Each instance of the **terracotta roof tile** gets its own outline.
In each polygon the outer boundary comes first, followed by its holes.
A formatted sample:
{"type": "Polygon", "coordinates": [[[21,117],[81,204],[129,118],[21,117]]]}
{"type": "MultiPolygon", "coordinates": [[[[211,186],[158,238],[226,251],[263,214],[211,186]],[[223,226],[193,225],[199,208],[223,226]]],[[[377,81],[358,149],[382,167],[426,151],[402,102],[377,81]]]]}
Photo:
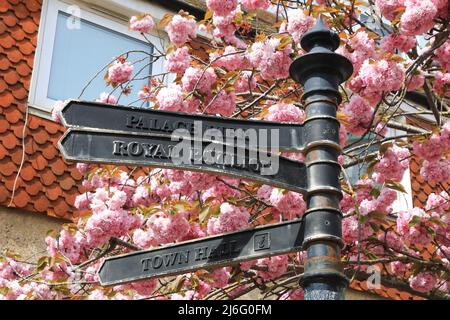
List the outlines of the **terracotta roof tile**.
{"type": "Polygon", "coordinates": [[[15,26],[18,22],[18,20],[16,16],[10,11],[9,11],[5,13],[1,16],[1,18],[4,22],[7,27],[11,27],[15,26]]]}
{"type": "Polygon", "coordinates": [[[4,110],[4,112],[6,120],[10,122],[11,123],[15,123],[19,121],[22,117],[22,113],[16,108],[13,106],[10,107],[4,110]]]}
{"type": "Polygon", "coordinates": [[[20,51],[25,55],[29,55],[30,54],[34,51],[35,47],[27,40],[23,40],[23,41],[17,43],[18,46],[20,51]]]}
{"type": "Polygon", "coordinates": [[[20,78],[16,71],[12,69],[9,70],[3,74],[3,77],[6,83],[10,85],[12,85],[16,84],[19,80],[20,78]]]}
{"type": "Polygon", "coordinates": [[[25,188],[28,193],[32,196],[37,195],[42,189],[42,185],[38,179],[33,179],[25,184],[25,188]]]}
{"type": "Polygon", "coordinates": [[[10,92],[6,91],[2,92],[4,93],[0,93],[0,106],[3,107],[9,107],[14,101],[14,97],[10,92]]]}
{"type": "Polygon", "coordinates": [[[30,135],[25,139],[25,152],[28,154],[33,154],[40,149],[38,145],[30,135]]]}
{"type": "Polygon", "coordinates": [[[4,34],[0,34],[0,46],[6,49],[6,48],[10,48],[14,45],[15,41],[8,33],[2,33],[4,34]]]}
{"type": "Polygon", "coordinates": [[[1,117],[0,118],[0,133],[2,133],[9,129],[10,124],[9,123],[5,118],[1,117]]]}
{"type": "Polygon", "coordinates": [[[0,19],[0,33],[3,34],[8,28],[4,22],[0,19]]]}
{"type": "Polygon", "coordinates": [[[34,0],[27,0],[25,3],[25,5],[29,11],[34,12],[38,12],[40,10],[41,6],[41,5],[40,1],[34,0]]]}
{"type": "Polygon", "coordinates": [[[31,181],[36,176],[36,172],[34,168],[29,163],[25,163],[27,164],[24,164],[20,172],[20,175],[24,181],[31,181]]]}
{"type": "Polygon", "coordinates": [[[21,101],[27,98],[28,96],[28,92],[25,88],[21,86],[17,86],[17,88],[14,88],[13,92],[12,90],[12,95],[17,99],[20,101],[21,101]]]}
{"type": "Polygon", "coordinates": [[[12,28],[9,28],[9,31],[11,35],[15,40],[19,41],[23,40],[26,36],[25,32],[24,32],[20,26],[16,26],[12,28]]]}
{"type": "Polygon", "coordinates": [[[4,71],[9,69],[11,65],[10,61],[7,59],[6,55],[2,55],[4,54],[0,55],[0,70],[4,71]]]}
{"type": "Polygon", "coordinates": [[[1,143],[0,145],[0,160],[4,158],[6,155],[8,151],[1,143]]]}
{"type": "Polygon", "coordinates": [[[61,126],[55,123],[49,123],[46,127],[46,131],[51,134],[55,134],[59,132],[62,132],[61,127],[61,126]]]}
{"type": "Polygon", "coordinates": [[[63,174],[64,173],[66,168],[66,164],[64,162],[61,158],[57,158],[56,161],[52,161],[50,164],[50,167],[53,173],[59,176],[63,174]]]}
{"type": "Polygon", "coordinates": [[[63,178],[59,179],[60,188],[61,188],[66,191],[72,189],[72,187],[74,187],[76,183],[73,178],[69,175],[65,175],[63,178]]]}
{"type": "Polygon", "coordinates": [[[29,18],[22,20],[21,23],[23,30],[28,34],[32,34],[36,32],[37,30],[37,26],[35,22],[34,22],[32,18],[29,18]]]}
{"type": "Polygon", "coordinates": [[[51,160],[57,156],[59,155],[59,151],[53,143],[49,143],[41,146],[42,153],[45,158],[49,160],[51,160]]]}
{"type": "Polygon", "coordinates": [[[11,7],[9,3],[5,1],[1,1],[0,4],[0,12],[3,13],[7,12],[11,7]]]}
{"type": "Polygon", "coordinates": [[[43,185],[48,186],[52,184],[56,181],[56,177],[51,170],[47,170],[43,172],[42,172],[39,177],[43,185]]]}
{"type": "Polygon", "coordinates": [[[9,159],[5,158],[1,160],[0,161],[0,173],[1,173],[5,176],[9,176],[13,174],[16,169],[16,165],[12,163],[9,159]]]}
{"type": "Polygon", "coordinates": [[[0,79],[0,92],[1,92],[7,89],[7,85],[5,81],[2,79],[0,79]]]}
{"type": "Polygon", "coordinates": [[[25,63],[27,62],[19,62],[16,66],[16,70],[18,74],[22,76],[26,76],[30,74],[31,72],[31,68],[25,63]]]}
{"type": "Polygon", "coordinates": [[[35,153],[29,157],[29,160],[34,169],[38,170],[39,171],[46,169],[48,165],[48,162],[46,158],[39,152],[37,152],[35,153]]]}
{"type": "Polygon", "coordinates": [[[17,5],[21,0],[7,0],[13,5],[17,5]]]}
{"type": "Polygon", "coordinates": [[[5,52],[8,58],[12,63],[16,63],[22,59],[23,59],[23,56],[21,52],[15,47],[13,47],[10,49],[5,50],[5,52]]]}
{"type": "Polygon", "coordinates": [[[29,12],[25,5],[21,3],[20,3],[16,5],[15,4],[14,9],[15,15],[20,19],[27,18],[25,17],[29,16],[29,12]]]}
{"type": "Polygon", "coordinates": [[[20,208],[22,208],[26,206],[29,202],[31,200],[29,195],[28,194],[24,189],[21,189],[16,191],[15,196],[13,201],[14,205],[20,208]]]}
{"type": "Polygon", "coordinates": [[[15,148],[19,141],[14,135],[12,132],[7,132],[4,134],[0,135],[1,140],[2,138],[2,143],[4,147],[10,150],[15,148]]]}
{"type": "Polygon", "coordinates": [[[35,141],[39,144],[43,144],[49,141],[49,135],[46,131],[41,128],[42,129],[34,130],[33,130],[31,134],[32,134],[35,141]]]}
{"type": "Polygon", "coordinates": [[[39,212],[45,212],[48,208],[50,205],[50,203],[45,194],[41,193],[34,199],[33,200],[33,205],[35,209],[39,212]]]}
{"type": "Polygon", "coordinates": [[[63,191],[59,185],[55,183],[55,184],[52,185],[47,187],[45,191],[46,196],[51,200],[55,200],[59,197],[63,195],[63,191]]]}
{"type": "Polygon", "coordinates": [[[17,165],[21,165],[20,164],[22,161],[22,148],[18,147],[15,148],[15,149],[9,152],[9,155],[12,161],[13,162],[17,165]]]}

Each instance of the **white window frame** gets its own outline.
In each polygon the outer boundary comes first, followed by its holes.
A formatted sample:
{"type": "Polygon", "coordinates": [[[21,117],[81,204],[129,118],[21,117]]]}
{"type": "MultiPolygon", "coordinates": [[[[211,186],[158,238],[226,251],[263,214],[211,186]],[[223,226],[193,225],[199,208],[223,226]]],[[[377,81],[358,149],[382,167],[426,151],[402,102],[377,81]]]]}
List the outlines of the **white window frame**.
{"type": "MultiPolygon", "coordinates": [[[[47,97],[50,75],[56,28],[58,13],[60,11],[70,14],[70,7],[75,5],[80,8],[81,17],[80,18],[111,30],[142,41],[146,41],[139,32],[129,30],[128,25],[129,17],[134,14],[138,14],[142,12],[155,12],[159,15],[155,20],[156,23],[168,11],[148,3],[144,3],[140,0],[128,0],[105,2],[92,0],[92,5],[89,5],[86,1],[82,2],[75,0],[44,0],[42,5],[41,20],[39,29],[31,82],[28,100],[28,104],[31,108],[32,113],[48,118],[55,101],[47,97]],[[118,6],[113,6],[101,7],[110,4],[115,4],[118,6]],[[127,10],[120,12],[123,5],[127,10]],[[114,12],[112,8],[119,11],[114,12]]],[[[158,50],[162,51],[168,42],[167,35],[157,30],[150,34],[146,35],[155,47],[154,52],[158,50]]],[[[164,72],[164,59],[160,58],[152,64],[152,74],[159,74],[164,72]]]]}

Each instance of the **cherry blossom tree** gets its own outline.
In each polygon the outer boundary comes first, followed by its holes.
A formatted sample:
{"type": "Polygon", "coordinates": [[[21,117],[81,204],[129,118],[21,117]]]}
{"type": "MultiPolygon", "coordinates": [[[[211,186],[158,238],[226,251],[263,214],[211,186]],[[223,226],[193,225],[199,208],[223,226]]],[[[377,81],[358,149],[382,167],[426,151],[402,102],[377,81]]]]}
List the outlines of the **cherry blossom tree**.
{"type": "MultiPolygon", "coordinates": [[[[151,43],[146,35],[155,28],[166,30],[170,43],[164,52],[134,52],[139,58],[131,60],[132,52],[125,52],[102,69],[111,91],[99,93],[98,101],[115,105],[125,95],[137,97],[132,105],[157,109],[240,118],[302,123],[305,117],[301,101],[302,87],[290,79],[288,70],[292,60],[304,54],[299,42],[301,36],[311,28],[320,14],[342,40],[338,52],[353,62],[354,72],[350,79],[340,87],[344,99],[339,107],[342,183],[343,240],[342,260],[348,279],[363,281],[369,276],[368,266],[377,266],[381,273],[381,284],[427,298],[450,298],[450,196],[446,188],[450,179],[450,123],[447,119],[450,93],[450,39],[449,8],[447,0],[309,0],[305,1],[265,0],[206,0],[208,10],[201,22],[184,11],[167,15],[157,23],[147,14],[131,17],[130,28],[151,43]],[[405,191],[402,182],[412,156],[420,160],[420,175],[437,186],[429,196],[425,206],[394,211],[395,203],[405,191]],[[164,58],[166,73],[149,76],[147,86],[133,88],[133,81],[142,77],[135,66],[137,61],[146,61],[147,65],[164,58]],[[424,116],[431,120],[431,126],[426,128],[406,123],[404,119],[424,116]],[[414,91],[424,93],[426,105],[411,105],[407,96],[414,91]],[[263,10],[270,10],[276,23],[269,25],[258,18],[263,10]],[[207,49],[203,59],[192,46],[194,42],[207,49]],[[395,129],[398,134],[388,134],[388,129],[395,129]]],[[[196,172],[165,169],[151,169],[140,175],[111,166],[98,166],[79,163],[76,168],[84,175],[83,185],[87,191],[77,197],[74,205],[80,213],[76,221],[63,226],[63,230],[50,232],[46,238],[47,254],[34,263],[24,261],[11,252],[5,252],[0,261],[0,298],[9,299],[234,299],[258,288],[263,298],[303,299],[303,291],[297,285],[305,259],[304,252],[259,259],[212,270],[203,270],[168,278],[156,278],[105,288],[99,285],[96,273],[104,257],[303,217],[307,205],[301,194],[245,180],[196,172]]],[[[303,154],[283,152],[284,156],[303,162],[303,154]]],[[[54,106],[53,119],[59,122],[62,102],[54,106]]]]}

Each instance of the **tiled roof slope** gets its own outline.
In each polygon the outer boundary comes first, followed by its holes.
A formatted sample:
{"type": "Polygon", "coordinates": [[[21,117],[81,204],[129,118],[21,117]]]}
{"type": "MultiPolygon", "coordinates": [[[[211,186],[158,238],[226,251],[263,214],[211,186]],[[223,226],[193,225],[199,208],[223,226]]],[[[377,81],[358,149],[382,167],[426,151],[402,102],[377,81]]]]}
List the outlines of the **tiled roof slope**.
{"type": "Polygon", "coordinates": [[[0,205],[9,205],[18,171],[22,162],[22,141],[24,133],[25,157],[16,184],[14,197],[11,206],[24,209],[29,211],[40,212],[59,218],[70,219],[74,211],[72,205],[76,195],[82,191],[79,182],[82,177],[73,164],[66,163],[60,156],[56,143],[63,131],[61,126],[51,121],[29,114],[25,132],[24,127],[28,95],[40,16],[41,0],[1,0],[0,5],[0,70],[2,75],[0,81],[0,205]]]}

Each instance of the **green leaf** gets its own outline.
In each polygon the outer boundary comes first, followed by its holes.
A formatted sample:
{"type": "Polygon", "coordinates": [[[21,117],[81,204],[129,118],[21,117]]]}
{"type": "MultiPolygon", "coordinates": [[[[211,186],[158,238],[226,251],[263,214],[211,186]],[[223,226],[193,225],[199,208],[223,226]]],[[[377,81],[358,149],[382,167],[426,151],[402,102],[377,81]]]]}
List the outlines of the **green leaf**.
{"type": "Polygon", "coordinates": [[[376,232],[378,232],[380,229],[379,225],[378,225],[374,223],[370,223],[371,228],[376,232]]]}
{"type": "Polygon", "coordinates": [[[413,227],[417,225],[421,222],[421,218],[420,217],[415,215],[408,224],[409,227],[413,227]]]}
{"type": "Polygon", "coordinates": [[[49,257],[45,256],[41,256],[43,257],[40,257],[37,263],[36,271],[39,272],[40,272],[45,269],[45,268],[48,264],[50,261],[49,262],[49,257]]]}
{"type": "Polygon", "coordinates": [[[208,206],[204,206],[206,207],[203,207],[199,214],[199,220],[200,224],[202,224],[209,218],[210,214],[210,207],[208,206]]]}
{"type": "Polygon", "coordinates": [[[375,187],[375,188],[372,189],[370,193],[370,195],[376,198],[380,195],[380,191],[379,189],[375,187]]]}
{"type": "Polygon", "coordinates": [[[447,226],[446,223],[439,219],[440,218],[434,217],[432,217],[428,220],[431,222],[438,225],[438,226],[445,227],[447,226]]]}
{"type": "Polygon", "coordinates": [[[395,181],[389,180],[386,183],[386,187],[403,193],[407,193],[404,187],[401,183],[395,181]]]}

